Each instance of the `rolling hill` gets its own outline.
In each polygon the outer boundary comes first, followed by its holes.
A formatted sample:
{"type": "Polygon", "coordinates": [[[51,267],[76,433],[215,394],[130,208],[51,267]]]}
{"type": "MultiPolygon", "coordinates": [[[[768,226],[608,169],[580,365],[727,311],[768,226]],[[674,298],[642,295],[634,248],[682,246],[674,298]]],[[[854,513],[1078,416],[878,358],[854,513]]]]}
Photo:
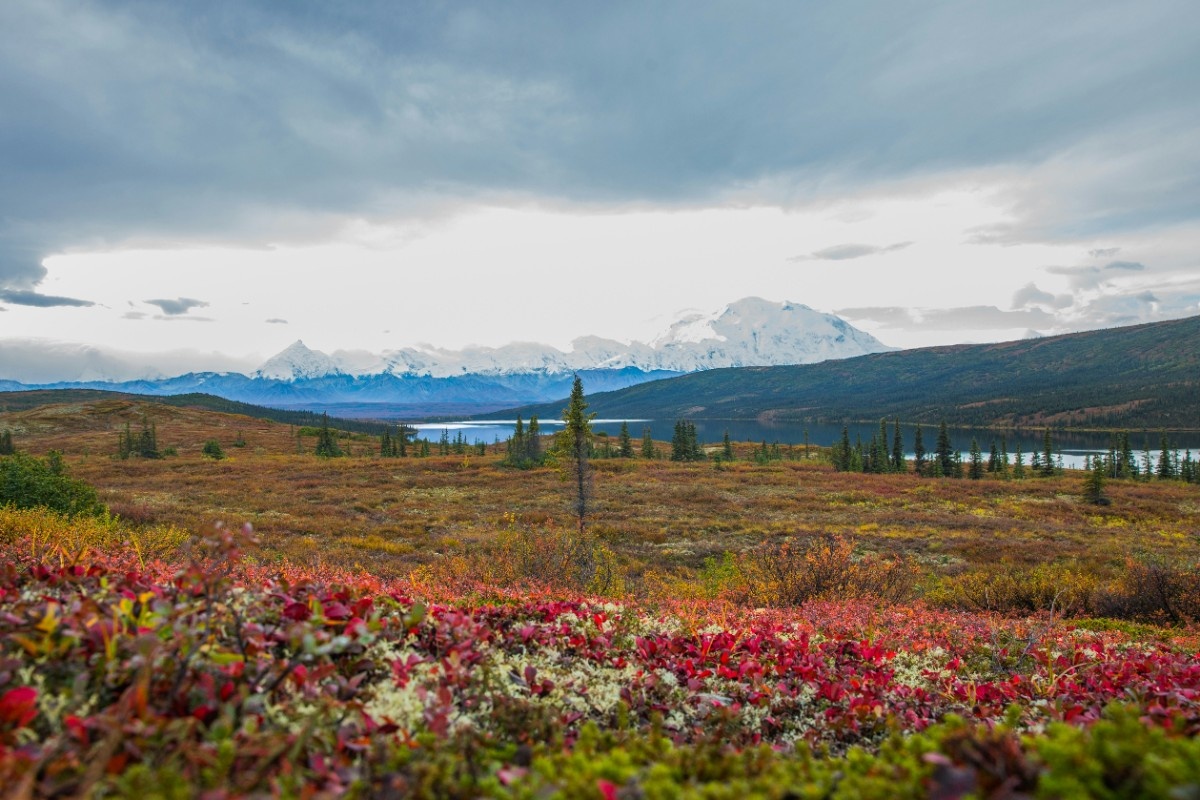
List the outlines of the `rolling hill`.
{"type": "MultiPolygon", "coordinates": [[[[652,382],[614,392],[588,395],[589,409],[602,418],[700,419],[875,420],[884,417],[913,422],[939,422],[961,425],[1031,426],[1055,425],[1200,429],[1200,320],[1199,316],[1143,325],[992,344],[946,346],[880,353],[810,365],[718,369],[652,382]]],[[[557,418],[564,404],[560,401],[489,415],[497,418],[518,413],[557,418]]]]}
{"type": "MultiPolygon", "coordinates": [[[[322,423],[322,415],[311,411],[268,408],[201,393],[192,393],[168,396],[158,396],[90,389],[42,389],[19,391],[0,391],[0,413],[23,411],[51,405],[62,406],[81,406],[113,401],[141,404],[158,405],[236,415],[297,426],[316,426],[322,423]]],[[[338,418],[330,416],[327,422],[335,429],[358,433],[379,434],[391,425],[363,420],[338,418]]]]}

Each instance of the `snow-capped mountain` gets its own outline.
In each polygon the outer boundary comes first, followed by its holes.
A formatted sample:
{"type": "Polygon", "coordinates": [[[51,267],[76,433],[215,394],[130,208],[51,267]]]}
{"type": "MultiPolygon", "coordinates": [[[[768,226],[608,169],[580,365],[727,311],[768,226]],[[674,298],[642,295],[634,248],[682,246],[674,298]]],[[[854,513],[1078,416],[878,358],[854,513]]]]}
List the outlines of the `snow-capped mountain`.
{"type": "Polygon", "coordinates": [[[497,347],[472,346],[456,351],[423,344],[374,354],[362,351],[337,351],[328,355],[297,341],[247,375],[235,372],[195,372],[174,377],[120,381],[89,380],[22,386],[26,388],[96,388],[154,395],[201,392],[259,405],[318,407],[324,404],[417,404],[426,409],[449,408],[469,404],[497,409],[556,400],[568,395],[575,372],[582,376],[589,392],[609,391],[689,372],[724,367],[802,364],[889,350],[884,344],[833,315],[823,314],[803,305],[744,298],[712,314],[688,313],[650,342],[626,343],[594,336],[578,337],[567,352],[538,343],[519,342],[497,347]]]}
{"type": "Polygon", "coordinates": [[[628,344],[595,336],[579,337],[566,353],[548,345],[524,342],[512,343],[496,348],[473,346],[456,351],[425,345],[389,351],[374,359],[360,353],[337,352],[331,356],[311,350],[298,341],[267,361],[254,375],[288,381],[342,374],[360,376],[383,374],[444,378],[468,375],[555,374],[586,370],[636,369],[645,372],[663,371],[681,373],[723,367],[804,364],[889,350],[878,340],[833,315],[818,312],[802,304],[772,302],[758,298],[744,298],[712,314],[691,313],[679,319],[649,344],[635,341],[628,344]]]}
{"type": "Polygon", "coordinates": [[[292,381],[322,377],[343,373],[337,361],[325,354],[308,348],[300,339],[287,348],[266,361],[250,377],[287,381],[292,381]]]}

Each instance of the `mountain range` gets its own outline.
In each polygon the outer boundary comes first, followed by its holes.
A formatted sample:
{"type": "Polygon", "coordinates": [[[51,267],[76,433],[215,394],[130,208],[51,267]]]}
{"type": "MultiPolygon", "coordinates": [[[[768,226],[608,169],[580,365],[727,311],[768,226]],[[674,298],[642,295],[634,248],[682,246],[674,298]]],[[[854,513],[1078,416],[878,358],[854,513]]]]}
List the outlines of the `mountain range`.
{"type": "MultiPolygon", "coordinates": [[[[588,393],[588,410],[609,419],[746,419],[830,422],[896,419],[913,422],[982,426],[1071,426],[1200,430],[1200,316],[1170,321],[991,344],[943,346],[881,353],[808,365],[716,369],[605,393],[588,393]]],[[[507,411],[548,417],[560,415],[562,402],[507,411]]]]}
{"type": "Polygon", "coordinates": [[[692,313],[680,317],[651,342],[624,342],[592,336],[575,339],[569,352],[537,343],[514,343],[495,348],[474,346],[455,351],[424,344],[375,354],[358,351],[319,352],[297,341],[249,374],[208,372],[126,381],[68,381],[36,385],[0,380],[0,390],[87,388],[150,395],[169,395],[200,392],[242,402],[279,407],[336,407],[341,416],[378,416],[378,405],[387,404],[395,416],[409,417],[443,413],[472,413],[558,399],[568,394],[573,376],[578,372],[591,391],[608,391],[693,372],[721,368],[812,363],[890,350],[884,344],[833,315],[821,313],[801,304],[744,298],[712,314],[692,313]]]}

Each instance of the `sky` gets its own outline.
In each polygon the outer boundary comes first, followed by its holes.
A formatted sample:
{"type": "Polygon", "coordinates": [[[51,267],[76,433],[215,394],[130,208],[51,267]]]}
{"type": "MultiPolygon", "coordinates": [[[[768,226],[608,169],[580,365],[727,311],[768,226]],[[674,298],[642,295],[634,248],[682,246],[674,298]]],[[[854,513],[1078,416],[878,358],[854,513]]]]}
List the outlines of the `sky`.
{"type": "Polygon", "coordinates": [[[565,349],[580,335],[648,341],[685,311],[714,311],[746,295],[807,304],[900,347],[1003,340],[1200,314],[1200,5],[1191,0],[1122,2],[655,2],[551,3],[230,1],[5,0],[0,5],[0,378],[36,381],[219,369],[250,370],[297,339],[325,352],[538,341],[565,349]]]}

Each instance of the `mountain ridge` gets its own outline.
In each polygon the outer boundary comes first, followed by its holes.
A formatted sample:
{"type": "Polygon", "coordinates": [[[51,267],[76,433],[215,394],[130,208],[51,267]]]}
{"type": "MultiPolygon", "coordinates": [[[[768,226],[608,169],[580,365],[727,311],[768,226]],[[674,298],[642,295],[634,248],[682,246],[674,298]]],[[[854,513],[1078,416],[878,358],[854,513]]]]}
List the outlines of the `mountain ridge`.
{"type": "Polygon", "coordinates": [[[744,298],[710,314],[691,314],[675,322],[651,344],[621,342],[594,336],[577,337],[569,353],[538,343],[516,342],[495,348],[474,346],[457,351],[427,346],[389,351],[379,355],[358,351],[337,351],[331,355],[309,348],[300,338],[248,375],[236,372],[193,372],[170,377],[115,381],[61,381],[30,384],[0,380],[0,387],[12,390],[88,388],[157,396],[200,392],[257,405],[314,407],[331,404],[407,404],[432,410],[431,416],[440,416],[438,407],[457,408],[469,404],[494,408],[547,401],[568,394],[574,374],[585,376],[594,390],[613,390],[691,371],[747,364],[804,363],[886,350],[887,346],[841,319],[800,304],[744,298]]]}
{"type": "MultiPolygon", "coordinates": [[[[779,419],[786,420],[858,421],[899,418],[907,422],[1008,426],[1073,425],[1200,429],[1200,350],[1186,343],[1200,341],[1200,316],[1134,326],[978,345],[950,345],[880,353],[807,365],[718,369],[651,382],[613,392],[588,394],[589,410],[607,418],[779,419]]],[[[557,413],[560,401],[502,411],[490,416],[557,413]]]]}

